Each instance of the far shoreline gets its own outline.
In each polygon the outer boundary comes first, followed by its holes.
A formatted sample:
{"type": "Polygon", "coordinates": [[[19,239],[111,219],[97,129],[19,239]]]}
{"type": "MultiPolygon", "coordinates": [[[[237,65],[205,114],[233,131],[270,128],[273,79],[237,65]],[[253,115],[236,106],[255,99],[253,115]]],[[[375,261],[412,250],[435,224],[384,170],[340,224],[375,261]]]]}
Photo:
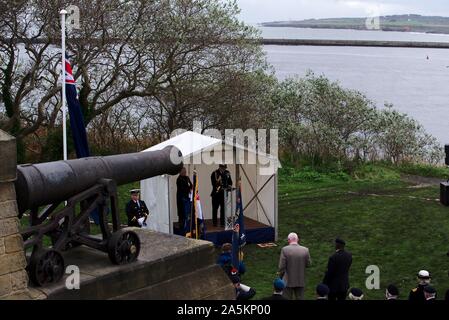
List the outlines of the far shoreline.
{"type": "Polygon", "coordinates": [[[306,26],[284,25],[267,25],[264,23],[257,23],[255,27],[262,28],[260,27],[267,28],[282,28],[305,29],[311,29],[342,30],[362,31],[373,32],[397,32],[409,34],[435,35],[449,36],[449,32],[445,33],[430,31],[412,31],[404,30],[382,29],[378,29],[356,28],[347,28],[339,27],[331,26],[333,27],[323,26],[306,26]]]}
{"type": "Polygon", "coordinates": [[[258,41],[263,45],[271,45],[294,46],[332,46],[339,47],[337,46],[348,47],[375,47],[398,48],[408,48],[431,49],[449,49],[449,42],[430,42],[408,41],[364,40],[345,40],[323,39],[275,39],[263,38],[258,41]]]}

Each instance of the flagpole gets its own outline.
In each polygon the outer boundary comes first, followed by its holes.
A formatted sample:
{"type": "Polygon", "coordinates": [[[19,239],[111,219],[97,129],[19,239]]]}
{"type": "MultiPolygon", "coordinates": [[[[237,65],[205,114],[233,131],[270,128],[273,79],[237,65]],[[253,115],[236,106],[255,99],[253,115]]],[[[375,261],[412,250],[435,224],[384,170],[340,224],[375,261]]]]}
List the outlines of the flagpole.
{"type": "Polygon", "coordinates": [[[62,43],[61,44],[62,66],[62,106],[63,120],[62,118],[63,126],[63,159],[67,161],[67,135],[66,130],[67,132],[66,125],[66,91],[65,80],[66,74],[65,61],[66,43],[65,39],[66,35],[66,20],[67,10],[60,10],[61,20],[61,39],[62,43]]]}

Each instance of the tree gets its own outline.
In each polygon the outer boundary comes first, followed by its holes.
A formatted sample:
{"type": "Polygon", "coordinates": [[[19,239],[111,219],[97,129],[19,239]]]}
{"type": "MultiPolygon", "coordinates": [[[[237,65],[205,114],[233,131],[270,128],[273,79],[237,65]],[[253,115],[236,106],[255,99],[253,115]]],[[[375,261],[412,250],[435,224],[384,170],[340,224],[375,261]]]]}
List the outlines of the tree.
{"type": "Polygon", "coordinates": [[[160,61],[164,61],[166,83],[158,87],[154,95],[143,99],[142,106],[146,106],[150,111],[154,133],[162,139],[168,137],[172,131],[178,128],[190,128],[194,120],[202,121],[203,128],[213,127],[220,129],[241,125],[236,122],[254,114],[251,111],[270,99],[261,99],[273,79],[265,75],[267,68],[265,57],[260,46],[249,40],[259,36],[255,29],[246,26],[237,19],[238,9],[235,1],[219,1],[199,0],[195,1],[177,0],[171,2],[170,10],[164,10],[158,34],[172,35],[171,40],[160,39],[160,43],[169,43],[173,45],[157,46],[157,50],[153,53],[160,61]]]}
{"type": "MultiPolygon", "coordinates": [[[[230,114],[236,120],[253,118],[244,109],[255,110],[261,101],[272,78],[263,74],[267,67],[261,46],[250,40],[259,37],[255,29],[247,26],[237,20],[238,8],[235,1],[191,0],[103,0],[93,1],[77,0],[69,3],[80,8],[80,29],[68,31],[68,49],[79,89],[79,96],[89,133],[102,134],[100,130],[93,130],[91,126],[98,125],[98,118],[112,120],[116,115],[124,114],[119,108],[139,107],[147,110],[140,115],[145,117],[142,126],[148,127],[161,138],[166,137],[172,130],[182,127],[188,128],[194,118],[200,120],[207,126],[224,126],[230,123],[230,114]]],[[[0,127],[14,134],[20,142],[27,138],[27,147],[39,150],[53,150],[45,145],[52,143],[60,125],[60,88],[58,84],[60,57],[58,50],[59,38],[59,9],[67,6],[69,2],[53,0],[30,0],[15,2],[5,7],[5,19],[0,26],[2,33],[0,48],[1,69],[0,84],[2,91],[0,127]]],[[[41,160],[58,156],[41,154],[41,160]]]]}
{"type": "Polygon", "coordinates": [[[437,164],[442,156],[442,149],[435,138],[425,132],[422,126],[415,120],[402,113],[396,112],[391,104],[387,104],[384,109],[379,112],[378,123],[378,132],[375,140],[379,144],[379,148],[383,151],[385,158],[394,163],[409,162],[425,162],[433,164],[437,164]]]}
{"type": "Polygon", "coordinates": [[[52,40],[51,38],[42,39],[52,18],[48,11],[42,9],[46,1],[39,2],[39,7],[37,1],[2,1],[2,18],[0,24],[0,71],[1,103],[5,113],[0,119],[0,128],[11,133],[17,137],[18,151],[18,158],[20,162],[24,158],[23,138],[37,131],[45,120],[56,118],[58,102],[56,96],[59,91],[57,65],[56,61],[57,55],[54,51],[49,50],[52,40]],[[49,110],[48,105],[54,106],[53,112],[49,110]]]}
{"type": "Polygon", "coordinates": [[[304,79],[288,79],[279,84],[272,97],[277,117],[273,119],[281,129],[280,134],[284,148],[294,161],[300,159],[313,163],[312,165],[333,162],[350,164],[351,161],[386,160],[396,163],[405,162],[422,162],[437,163],[441,158],[441,148],[434,137],[428,135],[416,121],[394,110],[390,104],[381,109],[377,109],[373,102],[359,92],[342,88],[338,82],[332,82],[323,76],[319,76],[309,73],[304,79]]]}

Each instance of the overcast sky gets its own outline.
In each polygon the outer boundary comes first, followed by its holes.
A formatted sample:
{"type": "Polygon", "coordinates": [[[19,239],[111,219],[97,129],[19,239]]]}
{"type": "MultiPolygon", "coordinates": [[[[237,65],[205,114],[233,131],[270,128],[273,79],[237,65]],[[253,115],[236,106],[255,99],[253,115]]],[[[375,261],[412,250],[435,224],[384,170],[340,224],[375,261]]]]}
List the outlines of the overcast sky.
{"type": "Polygon", "coordinates": [[[424,15],[436,15],[449,16],[449,0],[237,0],[241,10],[241,19],[248,23],[252,23],[281,20],[299,20],[311,18],[350,17],[360,17],[396,14],[405,14],[412,13],[424,15]]]}

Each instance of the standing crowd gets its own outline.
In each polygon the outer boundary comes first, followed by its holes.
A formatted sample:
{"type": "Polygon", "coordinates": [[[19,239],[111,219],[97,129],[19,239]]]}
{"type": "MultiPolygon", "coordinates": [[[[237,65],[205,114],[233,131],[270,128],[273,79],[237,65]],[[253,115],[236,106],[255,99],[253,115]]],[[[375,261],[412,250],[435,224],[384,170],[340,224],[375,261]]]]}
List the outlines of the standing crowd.
{"type": "MultiPolygon", "coordinates": [[[[289,233],[288,238],[288,245],[282,248],[279,261],[278,272],[278,278],[273,281],[273,294],[262,300],[304,300],[304,294],[306,283],[306,270],[312,263],[311,256],[308,248],[300,245],[300,239],[296,233],[289,233]]],[[[322,282],[316,286],[315,295],[317,300],[343,301],[347,299],[352,300],[363,300],[364,294],[362,288],[350,288],[349,277],[350,270],[352,263],[352,254],[345,249],[346,244],[344,240],[337,238],[335,242],[335,253],[329,258],[326,271],[322,282]]],[[[228,244],[223,244],[223,251],[218,260],[218,264],[223,267],[233,283],[235,288],[237,300],[250,300],[256,293],[255,289],[241,283],[240,277],[245,271],[245,267],[232,268],[230,259],[232,246],[228,244]]],[[[431,274],[425,270],[420,270],[417,275],[418,285],[409,292],[408,300],[414,302],[428,302],[435,301],[437,297],[437,292],[431,284],[431,274]]],[[[392,301],[399,299],[399,289],[393,284],[389,284],[385,290],[385,300],[392,301]]],[[[449,289],[445,296],[445,300],[449,302],[449,289]]]]}
{"type": "MultiPolygon", "coordinates": [[[[300,239],[296,233],[289,233],[288,238],[288,245],[282,248],[279,261],[278,272],[278,277],[273,284],[273,294],[269,297],[263,298],[270,300],[303,300],[306,282],[306,270],[312,263],[311,256],[308,248],[300,245],[300,239]]],[[[349,274],[352,262],[352,254],[345,249],[346,244],[344,240],[337,238],[335,242],[335,253],[329,258],[325,274],[322,283],[318,284],[315,291],[317,300],[343,301],[347,299],[352,300],[361,300],[365,297],[361,288],[350,288],[349,279],[349,274]]],[[[225,222],[224,205],[224,192],[232,186],[232,180],[225,164],[221,164],[211,175],[213,212],[213,226],[218,227],[218,212],[220,208],[220,227],[224,227],[225,222]]],[[[249,300],[256,294],[255,290],[241,283],[241,277],[245,272],[245,266],[241,261],[235,269],[232,264],[232,245],[227,243],[222,246],[222,252],[217,262],[224,270],[231,280],[235,287],[237,300],[249,300]]],[[[177,180],[177,203],[180,229],[187,233],[188,228],[187,223],[191,211],[191,195],[193,184],[187,175],[186,169],[183,168],[177,180]]],[[[148,217],[150,213],[144,201],[140,200],[138,188],[130,191],[131,198],[125,207],[129,226],[142,227],[146,226],[148,217]]],[[[437,297],[437,291],[431,284],[431,274],[425,270],[420,270],[417,275],[418,285],[409,292],[408,300],[413,302],[428,301],[434,301],[437,297]]],[[[385,300],[399,300],[399,289],[391,283],[385,290],[385,300]]],[[[449,290],[446,291],[445,300],[449,302],[449,290]]],[[[239,233],[238,223],[233,231],[239,233]]]]}

